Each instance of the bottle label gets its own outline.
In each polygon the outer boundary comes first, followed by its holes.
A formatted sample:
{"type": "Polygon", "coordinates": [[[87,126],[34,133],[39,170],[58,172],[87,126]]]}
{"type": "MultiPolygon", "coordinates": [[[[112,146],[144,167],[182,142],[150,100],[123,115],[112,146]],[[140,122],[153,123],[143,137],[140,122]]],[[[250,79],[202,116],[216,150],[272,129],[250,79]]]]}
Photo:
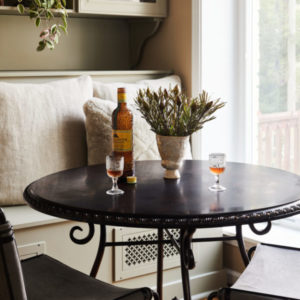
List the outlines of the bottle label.
{"type": "Polygon", "coordinates": [[[121,152],[132,151],[133,148],[132,143],[132,130],[113,130],[112,133],[113,147],[113,151],[117,152],[121,152]]]}
{"type": "Polygon", "coordinates": [[[118,93],[118,103],[125,103],[126,101],[126,93],[118,93]]]}

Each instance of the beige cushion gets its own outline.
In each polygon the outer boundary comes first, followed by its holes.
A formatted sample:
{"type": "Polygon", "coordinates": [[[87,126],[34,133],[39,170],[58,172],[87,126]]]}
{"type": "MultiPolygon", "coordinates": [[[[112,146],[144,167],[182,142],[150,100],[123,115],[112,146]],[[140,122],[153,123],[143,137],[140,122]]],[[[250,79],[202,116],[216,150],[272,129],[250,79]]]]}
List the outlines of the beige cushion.
{"type": "Polygon", "coordinates": [[[160,87],[164,89],[168,89],[173,88],[177,85],[179,86],[179,89],[181,89],[181,80],[179,76],[175,75],[169,75],[171,76],[161,77],[163,78],[153,79],[141,80],[136,83],[139,85],[143,85],[150,88],[152,90],[157,91],[160,87]]]}
{"type": "Polygon", "coordinates": [[[134,103],[134,99],[137,95],[139,88],[143,88],[146,86],[132,83],[117,82],[111,83],[105,83],[97,81],[93,81],[93,93],[94,97],[102,99],[104,99],[117,103],[117,89],[120,87],[124,87],[126,88],[127,100],[128,103],[134,103]]]}
{"type": "MultiPolygon", "coordinates": [[[[112,139],[111,116],[113,111],[116,107],[116,104],[111,101],[93,98],[84,105],[84,110],[86,117],[86,127],[88,151],[88,164],[91,165],[105,162],[105,156],[111,152],[112,148],[112,139]]],[[[133,106],[129,105],[129,107],[133,113],[134,119],[133,142],[134,140],[134,160],[143,160],[160,159],[159,153],[156,145],[155,134],[151,131],[149,126],[145,120],[140,115],[140,114],[133,106]]]]}
{"type": "Polygon", "coordinates": [[[90,77],[81,77],[72,79],[62,80],[45,84],[15,84],[0,82],[0,149],[0,205],[24,204],[22,194],[25,187],[33,181],[48,174],[69,168],[86,165],[85,119],[82,110],[82,106],[92,95],[92,81],[90,77]]]}
{"type": "Polygon", "coordinates": [[[127,103],[133,104],[136,97],[139,89],[144,89],[148,87],[153,90],[158,90],[160,86],[164,89],[174,88],[177,84],[181,89],[181,81],[179,76],[175,75],[171,75],[162,78],[156,79],[141,80],[135,83],[126,83],[122,82],[106,83],[95,81],[93,83],[94,93],[94,97],[102,99],[106,99],[112,101],[117,102],[117,91],[118,87],[125,87],[127,95],[127,103]]]}

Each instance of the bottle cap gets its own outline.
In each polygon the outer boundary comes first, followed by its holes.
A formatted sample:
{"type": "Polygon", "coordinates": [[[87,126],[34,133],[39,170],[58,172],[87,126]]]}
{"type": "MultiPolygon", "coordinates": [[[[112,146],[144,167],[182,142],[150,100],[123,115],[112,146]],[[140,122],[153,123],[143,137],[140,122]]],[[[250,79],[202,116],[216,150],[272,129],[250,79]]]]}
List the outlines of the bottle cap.
{"type": "Polygon", "coordinates": [[[137,181],[137,177],[135,176],[127,176],[126,179],[127,179],[127,183],[131,184],[135,184],[137,181]]]}

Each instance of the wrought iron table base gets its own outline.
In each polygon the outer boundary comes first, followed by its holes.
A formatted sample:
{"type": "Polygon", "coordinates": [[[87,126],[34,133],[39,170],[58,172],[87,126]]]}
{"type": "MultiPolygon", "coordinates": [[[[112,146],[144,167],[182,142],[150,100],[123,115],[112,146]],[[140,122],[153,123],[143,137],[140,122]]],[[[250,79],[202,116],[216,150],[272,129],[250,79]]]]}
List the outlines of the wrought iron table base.
{"type": "MultiPolygon", "coordinates": [[[[181,265],[181,271],[183,292],[184,300],[191,300],[189,275],[189,271],[195,267],[195,262],[191,244],[195,242],[210,242],[217,241],[236,240],[238,244],[241,256],[245,265],[248,265],[249,259],[244,244],[242,232],[242,225],[236,225],[236,236],[229,236],[201,238],[193,238],[193,235],[197,228],[191,228],[189,227],[180,229],[180,239],[176,241],[168,229],[158,228],[158,239],[155,241],[143,241],[121,242],[106,242],[106,225],[100,225],[100,239],[97,254],[89,276],[96,277],[104,254],[105,247],[116,246],[127,246],[158,244],[157,275],[157,291],[160,296],[160,299],[163,299],[163,244],[172,244],[177,250],[180,255],[181,265]],[[165,240],[163,236],[164,230],[170,239],[165,240]]],[[[74,233],[77,230],[82,231],[82,228],[78,226],[73,227],[70,232],[70,237],[73,242],[77,244],[86,244],[93,238],[95,231],[94,224],[89,223],[89,231],[87,236],[82,239],[75,238],[74,233]]],[[[251,230],[255,233],[260,235],[265,234],[271,230],[271,223],[269,220],[266,227],[262,230],[257,230],[253,224],[249,224],[251,230]]]]}

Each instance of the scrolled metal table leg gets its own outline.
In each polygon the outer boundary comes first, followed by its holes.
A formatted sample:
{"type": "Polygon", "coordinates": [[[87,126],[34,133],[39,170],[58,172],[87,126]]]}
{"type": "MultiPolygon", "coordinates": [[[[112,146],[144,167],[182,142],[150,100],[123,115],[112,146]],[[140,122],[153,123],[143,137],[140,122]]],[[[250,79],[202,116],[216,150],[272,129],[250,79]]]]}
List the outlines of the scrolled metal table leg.
{"type": "Polygon", "coordinates": [[[186,229],[181,229],[180,234],[180,248],[181,270],[182,280],[183,292],[184,300],[190,300],[191,298],[190,287],[189,274],[189,270],[194,268],[195,264],[193,252],[191,248],[192,238],[193,235],[196,230],[195,228],[184,228],[186,229]]]}
{"type": "MultiPolygon", "coordinates": [[[[98,272],[103,256],[105,248],[106,240],[106,229],[105,225],[101,225],[99,246],[96,257],[91,270],[90,275],[90,276],[95,278],[98,272]]],[[[82,245],[88,243],[93,238],[95,231],[95,227],[93,223],[88,223],[89,229],[88,235],[85,238],[79,239],[74,236],[74,232],[78,230],[83,232],[83,229],[79,226],[75,226],[71,228],[70,233],[70,238],[74,243],[82,245]]]]}
{"type": "Polygon", "coordinates": [[[159,228],[158,231],[158,243],[157,247],[158,251],[157,264],[157,292],[161,300],[163,299],[163,246],[164,248],[163,241],[163,229],[159,228]]]}
{"type": "Polygon", "coordinates": [[[106,227],[105,225],[101,225],[100,228],[100,238],[99,245],[96,257],[91,270],[90,275],[91,277],[95,278],[97,274],[101,263],[103,258],[105,248],[106,238],[106,227]]]}
{"type": "Polygon", "coordinates": [[[237,225],[236,228],[236,236],[240,252],[242,258],[245,265],[246,267],[249,263],[249,258],[245,249],[245,247],[242,234],[242,225],[237,225]]]}

